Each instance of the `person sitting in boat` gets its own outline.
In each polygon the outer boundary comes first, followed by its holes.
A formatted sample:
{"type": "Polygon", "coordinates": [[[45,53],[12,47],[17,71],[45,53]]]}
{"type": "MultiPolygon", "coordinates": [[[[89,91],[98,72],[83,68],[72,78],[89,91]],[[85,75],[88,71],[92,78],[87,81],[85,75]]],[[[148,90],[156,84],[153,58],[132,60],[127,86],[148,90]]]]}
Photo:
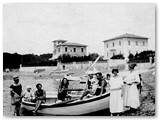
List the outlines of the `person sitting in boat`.
{"type": "Polygon", "coordinates": [[[91,83],[91,79],[93,78],[93,74],[88,74],[87,87],[87,89],[91,89],[92,88],[91,83]]]}
{"type": "Polygon", "coordinates": [[[106,81],[108,85],[111,77],[111,75],[110,74],[106,74],[106,81]]]}
{"type": "Polygon", "coordinates": [[[86,89],[86,90],[82,95],[80,98],[81,101],[85,96],[86,96],[90,94],[90,95],[94,96],[96,91],[98,87],[98,80],[96,75],[94,74],[92,79],[90,80],[91,84],[91,89],[86,89]]]}
{"type": "Polygon", "coordinates": [[[23,97],[24,101],[32,102],[33,100],[33,94],[31,90],[31,86],[27,86],[27,90],[24,92],[23,97]]]}
{"type": "Polygon", "coordinates": [[[58,91],[58,95],[57,96],[58,100],[64,101],[70,98],[70,96],[69,96],[67,91],[69,83],[69,81],[65,78],[63,78],[59,86],[58,91]]]}
{"type": "Polygon", "coordinates": [[[107,75],[106,73],[106,78],[104,78],[106,82],[106,86],[104,87],[106,87],[106,91],[109,91],[109,87],[110,87],[109,83],[111,76],[112,75],[108,73],[107,75]]]}
{"type": "Polygon", "coordinates": [[[38,83],[36,86],[37,90],[35,93],[35,99],[36,103],[35,110],[34,109],[33,113],[37,113],[38,110],[41,104],[46,102],[46,91],[42,89],[42,84],[38,83]]]}
{"type": "Polygon", "coordinates": [[[97,76],[98,81],[98,85],[99,85],[95,93],[96,97],[97,96],[104,94],[106,91],[107,82],[106,81],[103,77],[101,72],[100,72],[96,74],[97,76]]]}

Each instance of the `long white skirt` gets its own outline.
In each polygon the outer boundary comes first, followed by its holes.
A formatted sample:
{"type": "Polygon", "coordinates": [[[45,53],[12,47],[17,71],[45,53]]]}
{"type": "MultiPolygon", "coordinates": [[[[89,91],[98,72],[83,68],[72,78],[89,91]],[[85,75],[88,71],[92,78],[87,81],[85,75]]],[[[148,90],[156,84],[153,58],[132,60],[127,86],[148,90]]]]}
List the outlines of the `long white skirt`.
{"type": "Polygon", "coordinates": [[[118,113],[123,112],[123,101],[122,94],[122,90],[120,89],[121,90],[116,90],[110,91],[110,112],[113,113],[118,113]]]}
{"type": "Polygon", "coordinates": [[[136,109],[140,106],[139,92],[138,91],[136,84],[132,84],[134,85],[127,85],[125,86],[124,95],[124,106],[129,106],[136,109]]]}

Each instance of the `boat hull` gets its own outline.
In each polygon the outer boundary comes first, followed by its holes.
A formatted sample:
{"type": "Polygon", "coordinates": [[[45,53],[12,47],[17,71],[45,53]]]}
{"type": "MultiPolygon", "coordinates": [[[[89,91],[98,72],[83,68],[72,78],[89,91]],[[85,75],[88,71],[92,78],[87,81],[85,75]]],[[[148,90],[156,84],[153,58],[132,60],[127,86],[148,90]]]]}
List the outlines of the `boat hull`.
{"type": "MultiPolygon", "coordinates": [[[[78,101],[68,102],[70,103],[55,104],[51,106],[41,106],[39,110],[38,109],[38,113],[46,115],[83,115],[99,111],[104,110],[109,108],[109,94],[105,94],[105,95],[97,97],[90,98],[86,100],[78,101]]],[[[30,111],[34,110],[35,106],[35,105],[28,104],[24,102],[22,102],[22,107],[23,107],[28,110],[30,111]]]]}

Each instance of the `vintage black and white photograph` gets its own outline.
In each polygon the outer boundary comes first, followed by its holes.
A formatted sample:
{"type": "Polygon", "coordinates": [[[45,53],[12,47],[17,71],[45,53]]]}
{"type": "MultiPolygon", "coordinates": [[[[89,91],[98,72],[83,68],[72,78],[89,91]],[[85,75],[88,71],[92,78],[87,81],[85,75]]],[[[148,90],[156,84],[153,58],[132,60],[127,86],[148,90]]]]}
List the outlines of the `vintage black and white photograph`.
{"type": "Polygon", "coordinates": [[[67,3],[4,3],[3,6],[3,116],[13,117],[14,116],[155,116],[156,107],[155,102],[155,82],[156,74],[155,66],[156,22],[156,3],[67,3]]]}

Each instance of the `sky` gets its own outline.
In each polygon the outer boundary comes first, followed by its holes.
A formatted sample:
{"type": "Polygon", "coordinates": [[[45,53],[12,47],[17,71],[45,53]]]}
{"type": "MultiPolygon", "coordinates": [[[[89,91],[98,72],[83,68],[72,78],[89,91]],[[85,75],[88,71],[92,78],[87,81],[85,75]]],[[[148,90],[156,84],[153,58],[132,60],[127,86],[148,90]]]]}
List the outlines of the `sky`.
{"type": "Polygon", "coordinates": [[[106,4],[108,3],[102,4],[68,4],[70,3],[62,4],[35,4],[31,3],[21,4],[13,4],[4,4],[3,7],[3,52],[17,53],[22,54],[37,54],[52,53],[53,49],[53,40],[62,39],[66,40],[69,42],[74,42],[82,44],[88,45],[87,50],[89,54],[94,52],[104,55],[104,45],[103,41],[123,34],[128,33],[137,35],[147,37],[149,38],[148,45],[148,50],[155,50],[155,4],[143,3],[139,3],[135,4],[131,3],[127,4],[106,4]]]}

